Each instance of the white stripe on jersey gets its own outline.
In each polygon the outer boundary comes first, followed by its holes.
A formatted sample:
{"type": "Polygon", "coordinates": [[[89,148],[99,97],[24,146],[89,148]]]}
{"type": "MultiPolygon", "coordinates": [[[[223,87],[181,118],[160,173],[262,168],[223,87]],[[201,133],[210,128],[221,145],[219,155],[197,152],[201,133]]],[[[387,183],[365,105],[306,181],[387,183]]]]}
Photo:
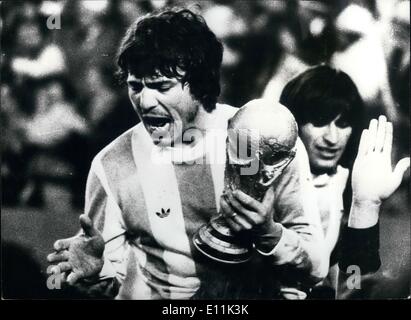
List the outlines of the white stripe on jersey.
{"type": "Polygon", "coordinates": [[[168,281],[170,284],[170,298],[187,298],[194,294],[199,287],[200,282],[196,275],[196,271],[195,264],[191,256],[190,241],[186,233],[181,201],[176,177],[173,165],[171,162],[154,163],[152,157],[153,153],[147,151],[152,149],[147,147],[147,137],[148,135],[143,126],[140,126],[133,134],[139,137],[133,136],[132,142],[133,156],[137,166],[138,175],[145,199],[148,218],[153,236],[160,247],[164,248],[163,258],[167,266],[168,274],[168,281]],[[169,215],[162,218],[157,215],[163,211],[169,211],[169,215]],[[174,284],[180,286],[176,288],[172,286],[174,284]],[[187,297],[187,289],[189,289],[189,294],[187,297]]]}
{"type": "MultiPolygon", "coordinates": [[[[105,265],[108,270],[115,270],[115,275],[120,282],[124,281],[126,274],[126,265],[128,249],[128,245],[125,239],[125,226],[121,210],[114,198],[108,184],[107,178],[101,162],[101,153],[93,162],[93,168],[96,175],[104,189],[107,195],[107,201],[104,208],[104,225],[103,230],[101,230],[103,239],[106,243],[104,253],[105,257],[110,256],[110,260],[105,259],[105,265]],[[108,267],[107,264],[111,264],[112,267],[108,267]]],[[[103,271],[101,275],[103,279],[105,275],[103,271]]],[[[88,212],[87,207],[85,212],[88,212]]],[[[112,276],[111,271],[109,276],[112,276]]]]}

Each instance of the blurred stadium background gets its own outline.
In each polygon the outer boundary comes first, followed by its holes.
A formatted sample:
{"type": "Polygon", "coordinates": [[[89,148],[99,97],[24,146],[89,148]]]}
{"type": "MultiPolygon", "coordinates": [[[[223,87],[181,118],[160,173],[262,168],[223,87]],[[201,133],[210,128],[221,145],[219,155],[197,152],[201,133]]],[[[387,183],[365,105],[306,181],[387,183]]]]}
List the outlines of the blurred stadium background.
{"type": "MultiPolygon", "coordinates": [[[[251,99],[263,96],[276,100],[287,81],[310,66],[320,63],[329,63],[349,73],[356,83],[366,103],[368,118],[384,113],[394,124],[394,161],[409,154],[410,24],[409,1],[389,0],[336,1],[212,0],[207,1],[159,0],[76,1],[58,0],[54,1],[0,1],[1,27],[1,181],[2,185],[1,228],[2,254],[2,294],[4,298],[73,298],[75,294],[46,290],[46,256],[56,239],[73,235],[78,229],[78,216],[82,210],[85,182],[92,157],[104,146],[138,121],[128,100],[126,89],[120,86],[113,75],[115,71],[114,58],[120,40],[128,25],[136,18],[148,12],[167,6],[185,6],[202,13],[211,28],[223,42],[225,49],[223,60],[221,101],[238,107],[251,99]]],[[[381,217],[381,270],[366,283],[368,291],[352,298],[387,297],[404,297],[410,295],[410,223],[409,169],[402,187],[385,203],[381,217]]]]}

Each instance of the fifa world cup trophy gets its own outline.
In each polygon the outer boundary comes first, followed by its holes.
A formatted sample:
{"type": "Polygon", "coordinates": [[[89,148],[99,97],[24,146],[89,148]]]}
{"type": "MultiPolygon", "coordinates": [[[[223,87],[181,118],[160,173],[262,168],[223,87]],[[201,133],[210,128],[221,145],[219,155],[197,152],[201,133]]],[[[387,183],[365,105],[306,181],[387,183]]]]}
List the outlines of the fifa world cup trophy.
{"type": "MultiPolygon", "coordinates": [[[[239,109],[235,115],[229,120],[226,147],[226,161],[224,179],[224,194],[238,189],[261,202],[266,192],[295,156],[298,131],[297,125],[293,116],[289,110],[281,104],[262,99],[257,99],[249,102],[239,109]]],[[[210,258],[225,263],[240,263],[248,261],[251,257],[253,249],[252,239],[245,231],[241,234],[233,232],[229,227],[224,217],[220,213],[206,225],[202,226],[194,236],[193,240],[194,244],[199,251],[210,258]]]]}

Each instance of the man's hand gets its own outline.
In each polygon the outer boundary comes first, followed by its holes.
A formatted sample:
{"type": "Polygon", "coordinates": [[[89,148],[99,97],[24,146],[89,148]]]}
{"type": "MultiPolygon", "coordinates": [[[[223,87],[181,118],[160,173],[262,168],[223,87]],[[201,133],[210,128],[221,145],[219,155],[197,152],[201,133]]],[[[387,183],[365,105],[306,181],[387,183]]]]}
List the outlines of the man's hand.
{"type": "Polygon", "coordinates": [[[394,170],[392,170],[391,155],[393,136],[393,128],[391,123],[387,121],[385,116],[380,116],[378,121],[374,119],[370,121],[369,129],[365,129],[362,134],[357,156],[353,168],[352,177],[353,199],[355,202],[362,201],[367,201],[375,203],[380,203],[391,195],[399,186],[402,180],[403,175],[410,165],[410,157],[401,159],[396,165],[394,170]]]}
{"type": "Polygon", "coordinates": [[[68,273],[66,281],[71,285],[82,279],[91,279],[99,274],[103,266],[103,254],[105,245],[104,240],[100,232],[94,228],[90,219],[85,215],[81,215],[79,220],[83,233],[71,238],[57,240],[54,244],[55,251],[47,256],[47,260],[52,263],[56,263],[56,265],[51,269],[53,273],[68,273]]]}
{"type": "Polygon", "coordinates": [[[410,164],[410,157],[404,158],[399,161],[393,171],[391,161],[391,156],[393,136],[393,128],[391,123],[387,121],[385,116],[380,116],[378,121],[375,119],[371,120],[368,129],[363,130],[357,156],[353,167],[352,176],[352,183],[353,195],[352,204],[348,226],[355,228],[367,228],[376,224],[378,220],[379,210],[382,201],[391,196],[400,185],[404,174],[410,164]]]}
{"type": "Polygon", "coordinates": [[[220,203],[222,214],[225,217],[228,224],[233,231],[238,232],[245,230],[250,230],[254,231],[258,234],[268,234],[274,227],[275,223],[273,219],[274,205],[274,193],[273,188],[269,188],[266,193],[262,202],[260,202],[251,197],[240,190],[236,190],[232,192],[228,192],[220,198],[220,203]]]}

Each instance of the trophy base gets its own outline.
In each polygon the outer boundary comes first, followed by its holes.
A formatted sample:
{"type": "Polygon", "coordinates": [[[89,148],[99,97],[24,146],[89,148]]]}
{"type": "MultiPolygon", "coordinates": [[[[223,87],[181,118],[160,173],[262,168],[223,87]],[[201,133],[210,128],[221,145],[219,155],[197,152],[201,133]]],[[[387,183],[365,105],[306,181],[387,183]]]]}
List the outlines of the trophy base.
{"type": "Polygon", "coordinates": [[[247,262],[252,257],[252,246],[251,242],[239,241],[238,237],[231,234],[231,232],[220,217],[211,221],[211,223],[200,228],[193,238],[193,242],[197,250],[206,256],[216,261],[229,264],[237,264],[247,262]]]}

